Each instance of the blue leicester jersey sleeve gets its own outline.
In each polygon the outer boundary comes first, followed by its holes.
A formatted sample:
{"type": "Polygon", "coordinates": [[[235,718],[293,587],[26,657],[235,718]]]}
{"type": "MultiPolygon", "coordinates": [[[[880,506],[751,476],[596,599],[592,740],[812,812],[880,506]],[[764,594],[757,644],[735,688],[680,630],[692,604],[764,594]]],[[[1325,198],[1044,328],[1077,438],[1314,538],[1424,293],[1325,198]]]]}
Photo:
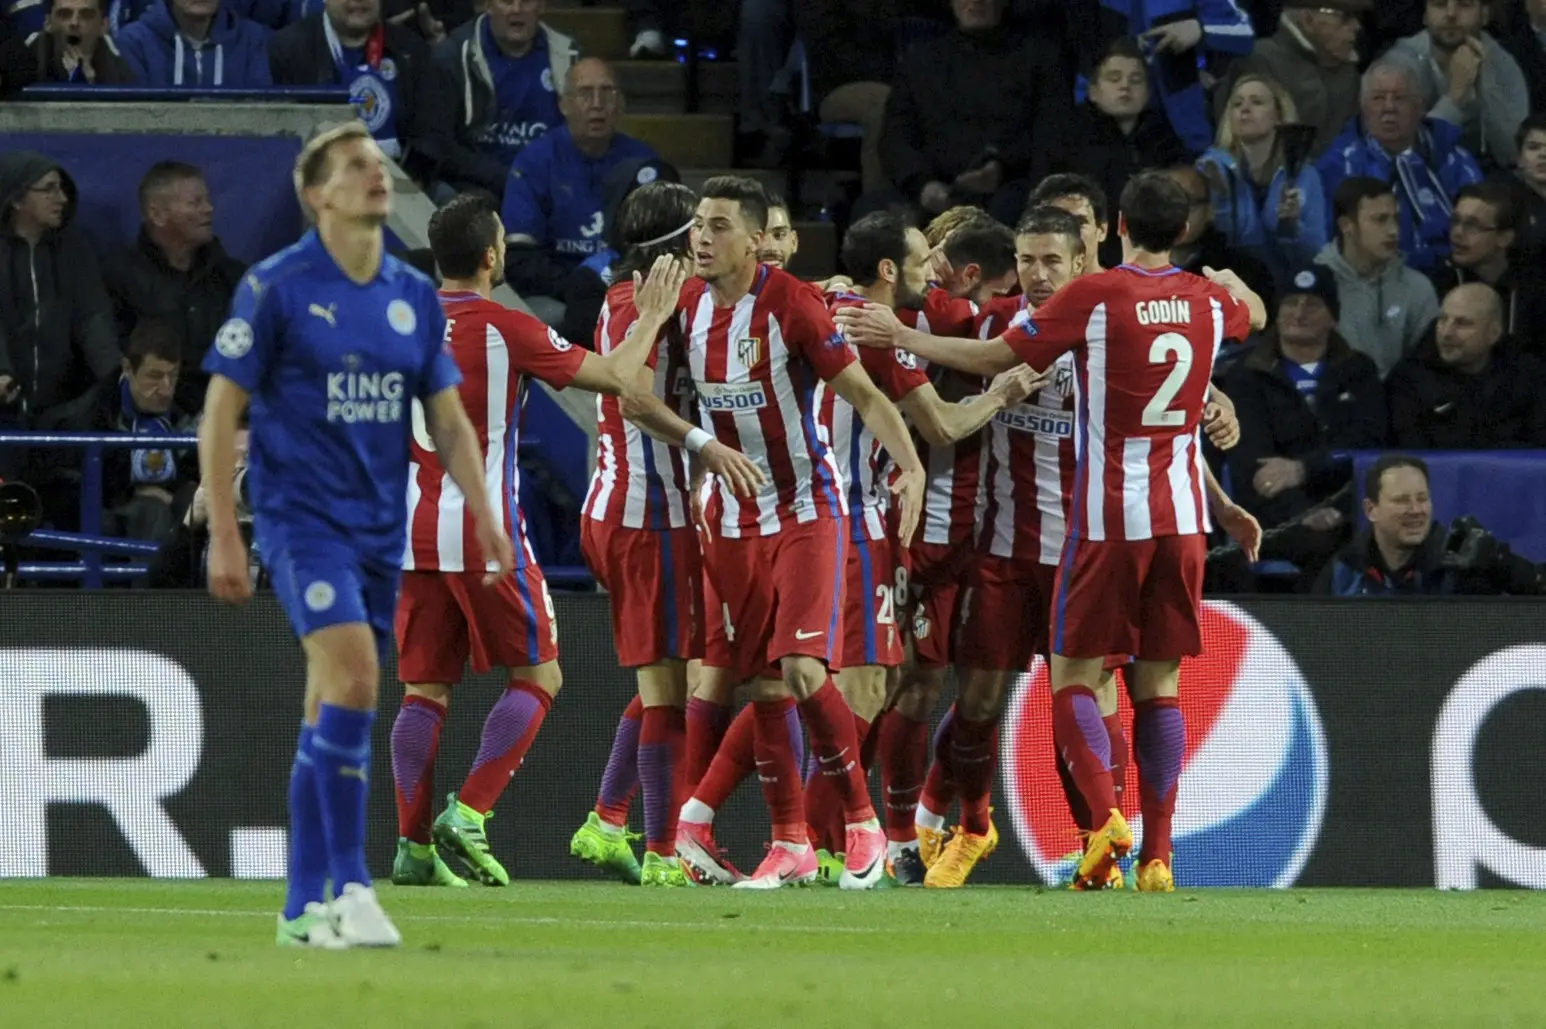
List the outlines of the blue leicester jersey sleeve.
{"type": "Polygon", "coordinates": [[[457,385],[461,376],[446,348],[446,322],[432,283],[416,270],[387,255],[375,280],[363,286],[347,278],[312,231],[299,242],[254,267],[238,286],[229,315],[203,365],[205,372],[226,377],[251,394],[249,461],[256,530],[263,552],[293,537],[336,539],[360,553],[395,563],[404,545],[412,402],[457,385]]]}

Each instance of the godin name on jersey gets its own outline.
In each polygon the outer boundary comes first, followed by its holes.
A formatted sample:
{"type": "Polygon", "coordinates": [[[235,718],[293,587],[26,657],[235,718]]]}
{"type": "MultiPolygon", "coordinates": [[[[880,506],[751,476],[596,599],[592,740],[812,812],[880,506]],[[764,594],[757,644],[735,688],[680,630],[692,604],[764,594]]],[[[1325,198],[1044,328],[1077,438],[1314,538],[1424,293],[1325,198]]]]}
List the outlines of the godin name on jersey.
{"type": "Polygon", "coordinates": [[[1191,304],[1188,300],[1168,299],[1142,301],[1135,304],[1135,311],[1139,325],[1192,324],[1191,304]]]}
{"type": "Polygon", "coordinates": [[[379,373],[360,373],[349,372],[327,374],[327,421],[351,424],[361,422],[392,423],[401,421],[403,412],[404,376],[399,372],[379,373]]]}

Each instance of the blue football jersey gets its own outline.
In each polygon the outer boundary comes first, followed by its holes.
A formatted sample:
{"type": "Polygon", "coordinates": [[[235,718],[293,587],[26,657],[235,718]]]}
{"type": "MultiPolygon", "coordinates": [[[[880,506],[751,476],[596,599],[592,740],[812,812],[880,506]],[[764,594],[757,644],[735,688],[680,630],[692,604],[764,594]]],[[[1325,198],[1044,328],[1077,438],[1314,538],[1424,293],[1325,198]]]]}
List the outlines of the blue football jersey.
{"type": "Polygon", "coordinates": [[[292,538],[334,539],[358,553],[396,564],[404,549],[412,403],[457,385],[462,377],[446,349],[446,322],[431,280],[388,254],[374,280],[363,286],[347,278],[312,230],[297,243],[255,266],[244,278],[202,368],[231,380],[251,394],[250,479],[256,536],[265,554],[292,538]]]}

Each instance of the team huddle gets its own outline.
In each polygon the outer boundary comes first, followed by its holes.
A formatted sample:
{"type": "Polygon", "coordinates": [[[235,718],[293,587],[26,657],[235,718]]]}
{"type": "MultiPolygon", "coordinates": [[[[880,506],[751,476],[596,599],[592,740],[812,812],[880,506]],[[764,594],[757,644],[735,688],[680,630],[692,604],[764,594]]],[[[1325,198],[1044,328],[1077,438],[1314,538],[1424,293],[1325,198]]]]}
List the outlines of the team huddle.
{"type": "MultiPolygon", "coordinates": [[[[526,379],[598,392],[598,454],[581,526],[585,559],[610,598],[619,664],[635,669],[639,693],[621,718],[594,809],[571,841],[573,854],[642,885],[770,889],[822,880],[853,890],[884,882],[958,888],[998,843],[989,807],[1005,693],[1041,654],[1050,662],[1055,749],[1070,808],[1085,837],[1069,885],[1081,891],[1119,886],[1134,839],[1118,798],[1129,747],[1116,713],[1115,669],[1132,697],[1143,837],[1135,868],[1139,890],[1172,890],[1170,827],[1186,734],[1176,700],[1181,658],[1201,652],[1199,609],[1209,515],[1252,552],[1261,531],[1207,473],[1200,434],[1227,448],[1238,433],[1230,404],[1208,385],[1215,352],[1266,321],[1260,300],[1227,271],[1191,276],[1167,261],[1190,208],[1185,192],[1163,175],[1138,175],[1121,197],[1122,267],[1100,271],[1073,197],[1034,208],[1013,233],[1020,288],[947,271],[951,235],[974,231],[966,217],[936,240],[885,212],[855,222],[843,245],[850,281],[820,289],[759,258],[770,202],[754,180],[713,178],[699,196],[680,184],[649,183],[628,195],[614,230],[622,257],[589,352],[488,298],[503,277],[504,227],[484,199],[461,196],[435,213],[429,235],[444,280],[437,317],[418,302],[427,283],[381,253],[350,265],[356,239],[381,230],[371,143],[347,132],[308,146],[296,185],[319,230],[250,275],[207,365],[226,400],[201,442],[207,485],[222,469],[211,461],[251,395],[255,494],[307,434],[306,424],[277,429],[284,364],[327,365],[329,392],[374,402],[388,387],[343,376],[395,360],[391,401],[407,400],[411,432],[386,417],[311,425],[315,435],[338,435],[340,465],[377,472],[371,496],[397,492],[399,588],[384,560],[392,533],[365,534],[329,496],[257,499],[256,541],[308,656],[308,698],[291,786],[291,893],[279,922],[280,944],[331,947],[399,943],[363,868],[363,801],[378,654],[395,634],[405,695],[391,735],[399,828],[394,883],[465,887],[442,854],[486,885],[510,881],[488,844],[484,823],[527,752],[561,685],[552,601],[522,529],[515,464],[526,379]],[[297,251],[366,289],[408,291],[383,307],[397,353],[330,353],[306,307],[279,293],[297,251]],[[488,716],[472,771],[435,817],[434,765],[447,702],[466,665],[508,670],[508,685],[488,716]],[[742,874],[714,839],[714,819],[737,786],[754,772],[769,810],[772,842],[756,870],[742,874]],[[930,745],[928,727],[948,668],[959,691],[930,745]],[[639,863],[626,825],[635,794],[643,800],[645,853],[639,863]],[[884,805],[872,807],[867,775],[878,763],[884,805]],[[344,558],[318,544],[350,537],[344,558]]],[[[212,511],[211,589],[225,600],[244,598],[241,545],[212,511]]]]}

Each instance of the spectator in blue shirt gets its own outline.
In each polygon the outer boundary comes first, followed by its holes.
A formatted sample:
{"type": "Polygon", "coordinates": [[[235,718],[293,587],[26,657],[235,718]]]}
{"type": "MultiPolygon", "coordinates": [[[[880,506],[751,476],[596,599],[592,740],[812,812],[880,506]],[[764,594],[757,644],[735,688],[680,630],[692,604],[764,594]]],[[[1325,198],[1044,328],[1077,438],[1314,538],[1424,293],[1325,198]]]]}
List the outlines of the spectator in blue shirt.
{"type": "Polygon", "coordinates": [[[1328,241],[1326,207],[1318,172],[1298,154],[1298,167],[1290,170],[1279,125],[1298,121],[1292,99],[1282,85],[1262,74],[1243,74],[1233,85],[1215,145],[1206,152],[1198,165],[1211,187],[1214,225],[1234,246],[1261,260],[1271,272],[1280,291],[1285,287],[1289,271],[1309,263],[1328,241]]]}
{"type": "Polygon", "coordinates": [[[573,40],[540,22],[546,0],[489,0],[483,14],[457,29],[437,51],[436,60],[449,80],[444,88],[454,94],[455,118],[445,154],[440,155],[439,175],[455,193],[475,186],[501,197],[513,161],[524,147],[563,122],[558,92],[579,52],[573,40]]]}
{"type": "Polygon", "coordinates": [[[239,17],[218,0],[163,0],[117,34],[118,47],[141,84],[156,87],[208,88],[263,88],[272,84],[267,53],[269,29],[239,17]]]}
{"type": "Polygon", "coordinates": [[[504,197],[502,217],[508,235],[507,280],[539,318],[554,326],[561,324],[564,312],[562,298],[569,275],[589,256],[606,247],[604,224],[605,186],[610,171],[621,162],[658,159],[651,146],[616,131],[625,102],[611,66],[595,57],[575,62],[564,83],[561,107],[568,124],[550,131],[522,150],[513,164],[504,197]]]}
{"type": "MultiPolygon", "coordinates": [[[[1461,129],[1448,122],[1426,116],[1420,74],[1411,59],[1393,51],[1378,59],[1365,74],[1361,89],[1361,117],[1350,123],[1317,164],[1324,196],[1334,196],[1339,185],[1348,178],[1367,177],[1394,184],[1400,214],[1400,244],[1409,266],[1426,273],[1441,265],[1449,255],[1452,208],[1462,186],[1481,180],[1481,172],[1473,155],[1459,144],[1461,129]]],[[[1328,220],[1328,232],[1336,227],[1328,220]]]]}

